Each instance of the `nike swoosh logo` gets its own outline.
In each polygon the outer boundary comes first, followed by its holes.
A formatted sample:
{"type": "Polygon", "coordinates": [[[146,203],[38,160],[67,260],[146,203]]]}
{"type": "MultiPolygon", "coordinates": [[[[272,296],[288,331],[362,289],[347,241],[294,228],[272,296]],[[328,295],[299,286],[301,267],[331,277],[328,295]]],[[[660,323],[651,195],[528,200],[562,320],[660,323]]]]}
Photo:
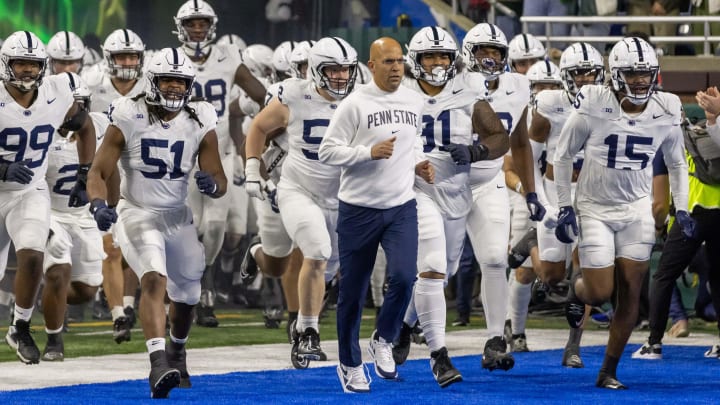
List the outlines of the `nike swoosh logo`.
{"type": "Polygon", "coordinates": [[[452,91],[453,96],[455,94],[457,94],[463,91],[463,89],[458,89],[460,90],[456,90],[452,91]]]}
{"type": "Polygon", "coordinates": [[[224,61],[227,57],[222,57],[224,58],[218,58],[218,60],[216,61],[220,62],[224,61]]]}
{"type": "Polygon", "coordinates": [[[103,134],[97,137],[96,140],[100,140],[104,138],[105,134],[104,132],[103,134]]]}
{"type": "Polygon", "coordinates": [[[57,99],[55,98],[51,99],[53,100],[47,100],[47,104],[51,104],[57,99]]]}
{"type": "Polygon", "coordinates": [[[506,91],[506,95],[510,95],[514,93],[516,91],[506,91]]]}
{"type": "Polygon", "coordinates": [[[501,185],[497,185],[495,186],[499,189],[505,188],[505,186],[501,185]]]}
{"type": "Polygon", "coordinates": [[[654,113],[653,115],[653,119],[656,119],[661,117],[665,115],[663,114],[657,115],[657,117],[654,113]]]}
{"type": "Polygon", "coordinates": [[[399,132],[399,130],[395,130],[391,132],[393,133],[391,134],[394,134],[398,132],[399,132]]]}

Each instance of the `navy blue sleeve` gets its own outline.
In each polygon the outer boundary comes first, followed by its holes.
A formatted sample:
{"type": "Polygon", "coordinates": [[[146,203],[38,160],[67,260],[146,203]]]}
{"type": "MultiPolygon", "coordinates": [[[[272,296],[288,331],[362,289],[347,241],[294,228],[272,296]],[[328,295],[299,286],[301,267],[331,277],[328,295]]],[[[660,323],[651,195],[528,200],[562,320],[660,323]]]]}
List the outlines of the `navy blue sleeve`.
{"type": "Polygon", "coordinates": [[[664,175],[668,175],[669,172],[664,160],[664,155],[662,150],[658,150],[654,158],[653,163],[653,177],[658,176],[664,175]]]}

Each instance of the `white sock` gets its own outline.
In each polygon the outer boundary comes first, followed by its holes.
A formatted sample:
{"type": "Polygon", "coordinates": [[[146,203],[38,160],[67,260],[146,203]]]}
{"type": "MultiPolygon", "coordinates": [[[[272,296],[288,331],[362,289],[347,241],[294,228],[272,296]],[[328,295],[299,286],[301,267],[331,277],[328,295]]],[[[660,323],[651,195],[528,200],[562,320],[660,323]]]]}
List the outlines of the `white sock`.
{"type": "Polygon", "coordinates": [[[111,311],[111,313],[113,321],[120,317],[125,316],[124,310],[122,306],[114,306],[111,311]]]}
{"type": "Polygon", "coordinates": [[[182,344],[184,345],[188,341],[188,337],[186,336],[187,337],[180,339],[181,338],[177,338],[170,333],[170,337],[171,341],[177,344],[182,344]]]}
{"type": "Polygon", "coordinates": [[[146,346],[149,354],[151,354],[157,351],[164,351],[165,349],[165,339],[161,337],[157,337],[159,338],[153,338],[146,340],[146,346]]]}
{"type": "Polygon", "coordinates": [[[418,278],[415,285],[415,291],[414,295],[417,314],[422,329],[429,349],[433,352],[438,350],[445,346],[446,306],[444,292],[444,279],[418,278]]]}
{"type": "Polygon", "coordinates": [[[507,306],[507,297],[508,285],[505,268],[495,265],[481,264],[482,277],[481,282],[481,296],[488,330],[490,337],[503,336],[504,324],[507,306]]]}
{"type": "Polygon", "coordinates": [[[532,283],[526,284],[522,284],[516,280],[509,288],[508,315],[511,320],[512,330],[512,334],[518,334],[525,333],[525,328],[528,311],[528,306],[531,299],[532,289],[532,283]]]}
{"type": "Polygon", "coordinates": [[[296,324],[296,330],[301,333],[305,331],[308,328],[313,328],[314,330],[319,332],[319,316],[308,316],[298,313],[298,316],[296,324]]]}
{"type": "Polygon", "coordinates": [[[55,330],[51,330],[47,328],[47,325],[45,328],[46,333],[49,334],[58,334],[62,332],[63,328],[62,326],[59,328],[55,330]]]}
{"type": "Polygon", "coordinates": [[[123,296],[123,307],[129,307],[134,308],[135,301],[135,297],[133,296],[123,296]]]}
{"type": "Polygon", "coordinates": [[[14,307],[14,323],[18,320],[23,320],[29,322],[32,316],[33,310],[34,310],[34,306],[28,309],[22,308],[15,304],[14,307]]]}

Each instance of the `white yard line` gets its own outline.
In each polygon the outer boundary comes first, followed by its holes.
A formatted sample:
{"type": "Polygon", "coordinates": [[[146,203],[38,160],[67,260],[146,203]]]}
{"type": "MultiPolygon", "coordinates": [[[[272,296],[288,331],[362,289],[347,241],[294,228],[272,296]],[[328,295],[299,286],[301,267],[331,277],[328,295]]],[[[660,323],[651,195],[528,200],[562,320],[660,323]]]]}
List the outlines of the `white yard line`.
{"type": "MultiPolygon", "coordinates": [[[[38,365],[26,365],[19,362],[4,362],[0,364],[3,376],[0,380],[0,391],[9,391],[36,388],[139,379],[147,379],[149,371],[149,361],[146,353],[72,358],[59,363],[42,362],[38,365]]],[[[191,375],[201,375],[220,374],[239,371],[255,371],[288,369],[292,368],[289,358],[290,346],[286,344],[268,344],[264,345],[236,346],[188,350],[188,367],[191,375]]],[[[447,346],[451,356],[476,355],[481,354],[486,338],[484,330],[471,330],[451,332],[447,334],[447,346]]],[[[532,329],[527,331],[529,349],[533,351],[564,348],[568,331],[558,330],[532,329]]],[[[688,338],[664,338],[664,344],[669,345],[710,346],[717,343],[717,338],[710,334],[693,333],[688,338]]],[[[326,362],[311,362],[310,368],[337,365],[337,341],[327,341],[322,344],[330,360],[326,362]]],[[[607,331],[592,330],[585,333],[582,342],[583,346],[604,345],[607,339],[607,331]]],[[[429,358],[427,347],[413,344],[410,355],[410,359],[429,358]]],[[[648,331],[633,333],[629,344],[642,344],[647,337],[648,331]]],[[[363,348],[367,346],[367,339],[363,339],[361,343],[363,348]]]]}

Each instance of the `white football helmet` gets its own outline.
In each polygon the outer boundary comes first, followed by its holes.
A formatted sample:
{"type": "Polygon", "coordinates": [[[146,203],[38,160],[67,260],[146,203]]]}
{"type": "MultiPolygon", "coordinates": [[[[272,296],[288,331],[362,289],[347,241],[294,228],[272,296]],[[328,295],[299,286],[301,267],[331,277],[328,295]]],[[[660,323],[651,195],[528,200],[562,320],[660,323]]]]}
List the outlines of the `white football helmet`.
{"type": "Polygon", "coordinates": [[[495,25],[487,23],[480,23],[469,30],[463,40],[462,53],[463,62],[470,71],[480,72],[488,76],[488,80],[492,80],[496,77],[505,72],[507,63],[508,47],[508,43],[505,35],[499,27],[495,25]],[[492,47],[498,49],[501,55],[501,60],[497,61],[491,58],[485,58],[479,61],[475,58],[475,51],[481,47],[492,47]]]}
{"type": "Polygon", "coordinates": [[[190,99],[194,81],[195,81],[195,72],[192,63],[187,56],[180,52],[175,48],[164,48],[153,55],[149,63],[147,70],[147,89],[145,97],[147,103],[153,105],[158,105],[169,111],[177,111],[184,107],[190,99]],[[172,92],[162,92],[159,87],[159,78],[168,77],[179,78],[185,81],[186,88],[183,93],[172,92]]]}
{"type": "Polygon", "coordinates": [[[290,64],[293,71],[294,71],[295,77],[304,79],[307,78],[307,67],[304,74],[300,66],[308,64],[308,58],[310,50],[315,43],[315,41],[309,40],[305,40],[297,43],[290,56],[290,64]]]}
{"type": "Polygon", "coordinates": [[[623,92],[626,98],[633,104],[640,105],[648,101],[658,84],[659,65],[655,49],[647,42],[641,38],[633,37],[628,37],[618,42],[611,50],[609,56],[609,66],[611,74],[611,81],[614,90],[623,92]],[[648,84],[636,85],[632,85],[627,82],[626,77],[628,73],[650,74],[650,81],[648,84]]]}
{"type": "Polygon", "coordinates": [[[541,60],[532,65],[525,75],[529,80],[532,88],[533,85],[537,83],[545,83],[562,85],[563,81],[561,76],[559,67],[552,62],[547,60],[541,60]]]}
{"type": "Polygon", "coordinates": [[[56,74],[53,64],[53,60],[58,60],[71,62],[76,61],[79,67],[77,73],[80,71],[83,65],[83,60],[85,52],[85,47],[82,41],[78,35],[72,32],[66,31],[61,31],[52,36],[47,45],[47,53],[49,58],[50,74],[56,74]]]}
{"type": "Polygon", "coordinates": [[[600,84],[604,83],[605,73],[603,58],[598,50],[588,43],[579,42],[574,43],[564,50],[561,56],[559,66],[564,86],[567,92],[573,95],[577,94],[579,88],[576,83],[575,78],[577,74],[584,75],[595,74],[594,84],[600,84]]]}
{"type": "Polygon", "coordinates": [[[546,50],[544,46],[536,37],[531,34],[522,33],[515,36],[508,44],[508,60],[512,68],[514,69],[514,62],[518,60],[535,59],[544,59],[546,55],[546,50]]]}
{"type": "Polygon", "coordinates": [[[434,86],[441,86],[454,77],[456,72],[456,63],[458,52],[457,45],[455,41],[447,31],[439,27],[432,26],[428,27],[424,27],[411,38],[410,43],[407,47],[407,56],[406,60],[414,77],[419,80],[422,80],[434,86]],[[422,65],[422,55],[426,53],[439,53],[449,54],[450,63],[447,67],[443,66],[433,66],[431,71],[427,72],[422,65]]]}
{"type": "Polygon", "coordinates": [[[107,71],[110,76],[123,80],[134,80],[141,76],[143,68],[145,45],[138,35],[129,29],[118,29],[109,34],[102,47],[103,51],[103,55],[107,63],[107,71]],[[123,65],[115,63],[114,56],[118,54],[138,54],[139,62],[137,65],[123,65]]]}
{"type": "Polygon", "coordinates": [[[2,80],[24,92],[32,91],[41,85],[44,74],[47,64],[47,56],[45,47],[41,40],[33,33],[28,31],[18,31],[8,36],[0,49],[0,73],[2,80]],[[35,77],[16,77],[11,64],[16,60],[27,60],[40,63],[40,73],[35,77]]]}
{"type": "Polygon", "coordinates": [[[189,56],[200,57],[207,53],[205,50],[215,38],[215,33],[218,19],[212,7],[206,2],[202,0],[187,0],[179,9],[174,19],[177,31],[172,32],[176,34],[179,41],[184,44],[183,49],[189,56]],[[205,19],[209,21],[209,27],[204,38],[199,41],[193,41],[190,34],[184,27],[185,21],[192,19],[205,19]]]}
{"type": "Polygon", "coordinates": [[[239,36],[235,34],[226,34],[218,38],[219,39],[215,42],[219,45],[227,45],[225,44],[233,45],[238,48],[241,52],[247,48],[246,42],[239,36]]]}
{"type": "Polygon", "coordinates": [[[254,44],[247,47],[242,53],[243,61],[245,65],[255,77],[267,79],[271,83],[275,82],[276,77],[275,75],[273,63],[273,50],[267,46],[262,44],[254,44]]]}
{"type": "Polygon", "coordinates": [[[278,45],[275,49],[273,53],[272,62],[274,68],[276,72],[284,74],[287,77],[295,77],[294,72],[291,66],[290,57],[292,52],[297,44],[295,41],[285,41],[278,45]]]}
{"type": "Polygon", "coordinates": [[[310,51],[308,59],[308,65],[310,72],[310,76],[317,87],[325,90],[331,96],[337,100],[340,100],[347,96],[354,88],[357,72],[357,52],[351,45],[341,38],[337,37],[325,37],[316,42],[310,51]],[[347,80],[331,79],[324,72],[325,67],[338,65],[350,67],[349,77],[347,80]]]}

